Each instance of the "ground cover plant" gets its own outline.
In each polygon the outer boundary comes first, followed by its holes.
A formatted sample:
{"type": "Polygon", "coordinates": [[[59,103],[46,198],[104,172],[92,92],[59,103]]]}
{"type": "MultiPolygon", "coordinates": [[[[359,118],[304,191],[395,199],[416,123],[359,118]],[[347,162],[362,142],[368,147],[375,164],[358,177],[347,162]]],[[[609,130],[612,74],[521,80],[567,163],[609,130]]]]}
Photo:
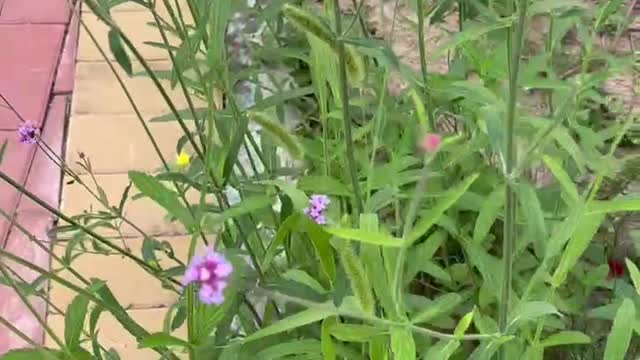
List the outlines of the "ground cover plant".
{"type": "MultiPolygon", "coordinates": [[[[149,76],[171,111],[155,118],[143,118],[130,101],[145,130],[159,122],[176,121],[185,133],[176,146],[176,160],[164,158],[149,131],[149,151],[156,151],[164,166],[155,173],[129,172],[130,183],[118,204],[109,203],[98,183],[87,184],[60,159],[51,158],[105,207],[80,214],[61,214],[1,173],[1,177],[60,218],[58,233],[70,236],[64,257],[52,256],[53,270],[48,272],[0,249],[2,282],[14,288],[25,301],[32,295],[46,298],[46,281],[70,288],[78,295],[67,309],[52,308],[65,315],[65,334],[56,337],[59,349],[14,350],[1,359],[119,359],[118,353],[101,345],[96,320],[107,311],[145,348],[153,348],[161,359],[625,359],[639,357],[640,272],[636,264],[634,232],[624,225],[640,211],[640,197],[631,190],[640,173],[640,155],[634,152],[637,141],[637,110],[621,97],[603,90],[615,76],[635,80],[637,62],[627,28],[633,21],[635,2],[548,0],[339,1],[131,0],[86,0],[82,2],[109,27],[109,48],[100,51],[131,76],[149,76]],[[73,273],[85,286],[76,286],[57,275],[60,269],[74,270],[74,260],[86,252],[117,253],[127,257],[181,296],[167,312],[164,332],[150,333],[127,314],[104,281],[73,273]],[[97,229],[134,226],[122,208],[140,197],[149,197],[191,236],[188,258],[178,258],[169,244],[144,233],[143,249],[129,249],[119,241],[99,236],[97,229]],[[111,9],[131,2],[150,11],[163,41],[146,44],[165,49],[173,65],[170,71],[154,71],[113,18],[111,9]],[[420,66],[415,70],[393,52],[389,39],[377,38],[371,27],[370,9],[412,9],[413,19],[400,19],[394,11],[392,21],[407,21],[414,27],[420,66]],[[429,32],[454,17],[459,27],[435,48],[425,39],[429,32]],[[36,282],[28,285],[13,275],[6,259],[42,274],[36,282]],[[188,108],[178,109],[166,92],[177,88],[187,100],[188,108]],[[430,72],[429,63],[446,58],[446,72],[430,72]],[[629,40],[631,52],[614,54],[615,44],[629,40]],[[174,264],[160,267],[158,256],[168,256],[174,264]],[[177,336],[173,330],[186,326],[187,337],[177,336]],[[144,70],[134,73],[132,63],[144,70]]],[[[43,146],[36,131],[26,123],[17,135],[26,146],[43,146]]],[[[91,159],[82,158],[83,168],[91,174],[91,159]]]]}

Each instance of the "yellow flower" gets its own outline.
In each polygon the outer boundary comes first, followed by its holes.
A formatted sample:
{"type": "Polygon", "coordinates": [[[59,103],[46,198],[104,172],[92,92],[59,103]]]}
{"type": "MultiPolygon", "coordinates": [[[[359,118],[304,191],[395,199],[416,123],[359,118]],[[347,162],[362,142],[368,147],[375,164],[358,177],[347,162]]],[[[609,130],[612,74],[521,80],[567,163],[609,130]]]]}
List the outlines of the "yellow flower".
{"type": "Polygon", "coordinates": [[[190,155],[183,151],[182,150],[178,156],[177,156],[176,160],[176,164],[180,167],[185,167],[189,165],[190,161],[190,155]]]}

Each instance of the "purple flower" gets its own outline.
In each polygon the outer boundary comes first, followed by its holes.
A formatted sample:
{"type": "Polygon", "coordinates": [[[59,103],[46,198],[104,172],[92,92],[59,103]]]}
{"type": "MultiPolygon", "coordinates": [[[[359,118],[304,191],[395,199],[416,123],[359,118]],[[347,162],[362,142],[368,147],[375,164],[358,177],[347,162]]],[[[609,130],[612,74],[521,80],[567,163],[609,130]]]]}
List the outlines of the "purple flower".
{"type": "Polygon", "coordinates": [[[18,130],[19,136],[19,141],[24,144],[35,144],[38,140],[39,133],[39,129],[35,127],[29,122],[25,122],[20,126],[18,130]]]}
{"type": "Polygon", "coordinates": [[[223,255],[216,252],[212,249],[208,248],[203,256],[194,256],[186,271],[182,282],[184,286],[197,282],[200,286],[199,295],[201,302],[208,305],[213,304],[221,305],[224,301],[224,294],[223,292],[227,285],[228,279],[233,270],[232,266],[223,255]]]}
{"type": "Polygon", "coordinates": [[[308,216],[315,222],[320,225],[324,225],[327,223],[325,218],[324,213],[330,203],[330,199],[325,195],[313,194],[309,202],[309,207],[304,209],[304,213],[308,216]]]}

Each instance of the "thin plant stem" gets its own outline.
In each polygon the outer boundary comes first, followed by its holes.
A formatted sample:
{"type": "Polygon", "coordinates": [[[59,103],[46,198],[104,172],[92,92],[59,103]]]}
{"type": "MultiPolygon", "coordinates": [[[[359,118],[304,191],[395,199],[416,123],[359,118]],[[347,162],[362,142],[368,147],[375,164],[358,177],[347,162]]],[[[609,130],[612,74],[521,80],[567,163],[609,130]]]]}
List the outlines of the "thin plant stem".
{"type": "MultiPolygon", "coordinates": [[[[514,250],[516,241],[516,211],[517,201],[515,191],[515,181],[513,171],[516,165],[517,155],[515,144],[515,118],[518,89],[518,78],[521,50],[526,18],[528,0],[520,0],[518,5],[518,24],[514,35],[509,32],[508,36],[513,38],[510,56],[509,79],[509,97],[505,130],[506,144],[505,164],[506,188],[504,234],[502,255],[503,259],[503,275],[500,299],[499,329],[502,334],[506,333],[508,326],[508,318],[509,314],[514,250]]],[[[499,355],[500,360],[506,360],[506,348],[502,346],[499,355]]]]}
{"type": "MultiPolygon", "coordinates": [[[[0,258],[6,258],[39,274],[48,279],[56,282],[74,292],[85,297],[91,301],[107,310],[117,318],[121,316],[129,317],[125,310],[114,306],[110,303],[104,301],[92,293],[64,279],[57,275],[27,261],[3,249],[0,249],[0,258]]],[[[141,339],[149,336],[149,332],[137,323],[134,322],[135,326],[135,330],[131,328],[126,329],[137,339],[141,339]]],[[[170,359],[174,360],[178,358],[165,348],[154,348],[154,350],[162,355],[171,355],[170,359]]]]}
{"type": "Polygon", "coordinates": [[[428,72],[426,59],[425,40],[424,8],[423,4],[423,0],[417,0],[418,33],[418,43],[420,60],[420,64],[423,81],[423,93],[426,101],[428,121],[431,132],[436,131],[436,126],[433,110],[433,103],[428,87],[428,72]]]}
{"type": "Polygon", "coordinates": [[[388,327],[404,327],[418,334],[443,340],[451,340],[474,341],[498,338],[499,334],[468,334],[460,336],[444,333],[426,328],[407,322],[399,322],[376,317],[368,314],[345,310],[336,307],[329,302],[323,303],[319,303],[283,294],[282,293],[264,290],[272,295],[285,301],[311,308],[321,310],[332,311],[336,316],[340,316],[367,321],[372,323],[376,323],[388,327]]]}
{"type": "MultiPolygon", "coordinates": [[[[82,231],[95,239],[100,243],[116,251],[120,254],[132,260],[154,276],[158,276],[158,270],[141,259],[96,233],[92,230],[87,228],[54,208],[17,183],[3,172],[0,171],[0,178],[11,186],[49,212],[68,223],[78,228],[82,231]]],[[[168,279],[175,284],[179,284],[181,283],[174,279],[168,279]]]]}
{"type": "MultiPolygon", "coordinates": [[[[339,61],[339,70],[341,91],[340,92],[346,149],[347,163],[354,193],[355,207],[354,218],[357,218],[364,210],[361,191],[357,173],[352,135],[351,122],[349,107],[349,91],[346,67],[345,48],[343,40],[339,37],[337,47],[337,53],[339,61]]],[[[341,18],[341,14],[338,0],[333,0],[333,10],[335,22],[335,34],[342,34],[341,18]]]]}
{"type": "Polygon", "coordinates": [[[47,359],[55,360],[60,358],[56,356],[48,350],[43,348],[42,345],[37,343],[30,338],[16,327],[9,321],[0,315],[0,323],[23,340],[33,348],[41,350],[41,354],[46,356],[46,360],[47,359]]]}
{"type": "Polygon", "coordinates": [[[9,285],[14,291],[18,296],[24,305],[29,311],[39,324],[44,330],[58,346],[62,349],[66,348],[64,343],[55,333],[48,325],[45,319],[41,316],[28,299],[17,284],[7,269],[7,267],[4,262],[0,262],[0,272],[7,281],[9,285]]]}
{"type": "MultiPolygon", "coordinates": [[[[116,79],[129,103],[130,103],[139,122],[143,128],[156,153],[166,171],[170,173],[170,169],[166,160],[159,146],[142,115],[131,94],[120,75],[115,68],[93,33],[82,19],[79,10],[72,6],[74,12],[73,16],[78,17],[81,25],[90,38],[92,42],[97,48],[105,62],[116,79]]],[[[174,187],[178,190],[178,194],[181,200],[186,206],[192,216],[194,215],[193,211],[184,193],[175,181],[172,181],[174,187]]],[[[200,231],[201,237],[206,246],[208,242],[204,233],[200,231]]],[[[66,2],[71,6],[70,0],[66,2]]]]}

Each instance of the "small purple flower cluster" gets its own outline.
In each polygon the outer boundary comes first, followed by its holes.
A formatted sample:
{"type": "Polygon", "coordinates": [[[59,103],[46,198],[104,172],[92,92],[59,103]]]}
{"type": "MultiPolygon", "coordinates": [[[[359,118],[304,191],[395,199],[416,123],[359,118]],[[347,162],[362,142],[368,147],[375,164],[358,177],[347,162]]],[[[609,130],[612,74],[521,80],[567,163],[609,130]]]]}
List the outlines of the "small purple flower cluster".
{"type": "Polygon", "coordinates": [[[223,255],[216,252],[211,248],[208,248],[204,256],[194,256],[185,273],[182,283],[186,286],[192,283],[197,283],[200,285],[199,296],[201,302],[208,305],[213,304],[221,305],[224,301],[224,290],[228,283],[228,279],[233,270],[232,266],[223,255]]]}
{"type": "Polygon", "coordinates": [[[29,122],[25,122],[20,126],[18,130],[19,136],[19,141],[24,144],[33,144],[37,143],[39,135],[39,129],[35,127],[29,122]]]}
{"type": "Polygon", "coordinates": [[[330,203],[330,199],[325,195],[321,195],[315,194],[312,195],[309,203],[309,207],[304,209],[304,213],[312,219],[315,223],[322,225],[326,225],[326,219],[324,213],[330,203]]]}

